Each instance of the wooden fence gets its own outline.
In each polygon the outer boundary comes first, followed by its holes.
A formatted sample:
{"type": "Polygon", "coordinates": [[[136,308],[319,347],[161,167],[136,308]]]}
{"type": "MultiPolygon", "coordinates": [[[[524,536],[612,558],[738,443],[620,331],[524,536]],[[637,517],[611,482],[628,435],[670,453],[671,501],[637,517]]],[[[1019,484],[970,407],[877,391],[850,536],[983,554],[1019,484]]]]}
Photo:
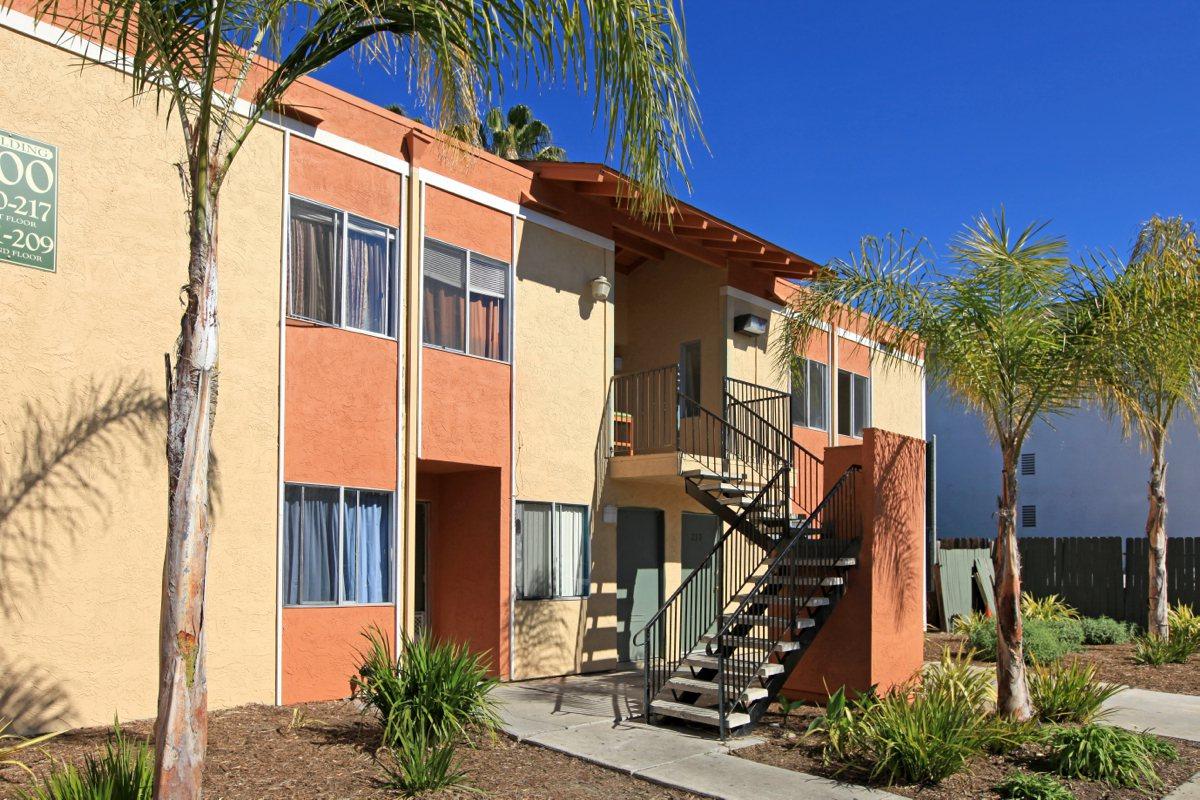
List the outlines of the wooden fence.
{"type": "MultiPolygon", "coordinates": [[[[1017,539],[1022,561],[1022,589],[1040,597],[1056,593],[1086,616],[1106,616],[1145,625],[1148,603],[1148,541],[1143,538],[1101,537],[1027,537],[1017,539]]],[[[1184,602],[1200,611],[1200,537],[1168,537],[1168,592],[1171,603],[1184,602]]],[[[991,539],[939,539],[939,546],[945,549],[990,547],[991,539]]]]}

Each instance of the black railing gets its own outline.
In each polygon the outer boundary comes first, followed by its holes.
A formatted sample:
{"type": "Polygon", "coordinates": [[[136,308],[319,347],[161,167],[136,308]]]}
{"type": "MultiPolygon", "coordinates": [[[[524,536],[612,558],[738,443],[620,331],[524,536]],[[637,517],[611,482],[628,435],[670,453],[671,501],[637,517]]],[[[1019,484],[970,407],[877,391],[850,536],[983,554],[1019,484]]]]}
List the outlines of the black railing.
{"type": "Polygon", "coordinates": [[[679,405],[678,367],[674,365],[645,371],[614,376],[612,383],[612,454],[617,456],[672,452],[677,450],[680,412],[679,405]]]}
{"type": "Polygon", "coordinates": [[[857,491],[859,466],[851,466],[788,541],[774,550],[769,561],[739,591],[734,608],[723,616],[707,650],[716,657],[718,707],[724,736],[727,732],[725,720],[773,654],[775,643],[798,635],[798,619],[809,614],[810,600],[840,589],[838,568],[840,560],[856,554],[862,533],[862,520],[857,491]]]}

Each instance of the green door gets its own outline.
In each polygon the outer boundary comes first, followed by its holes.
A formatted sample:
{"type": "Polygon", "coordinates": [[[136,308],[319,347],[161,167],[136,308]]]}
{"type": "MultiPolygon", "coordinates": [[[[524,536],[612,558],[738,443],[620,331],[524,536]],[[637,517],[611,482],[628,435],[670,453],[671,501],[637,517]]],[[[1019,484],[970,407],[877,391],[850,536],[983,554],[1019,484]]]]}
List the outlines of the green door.
{"type": "Polygon", "coordinates": [[[643,646],[633,644],[633,638],[658,610],[662,602],[663,526],[663,514],[660,510],[637,508],[620,508],[618,512],[617,535],[617,611],[618,655],[620,662],[638,661],[643,655],[643,646]]]}
{"type": "Polygon", "coordinates": [[[698,576],[696,586],[686,596],[689,606],[683,615],[684,624],[680,626],[680,646],[686,650],[695,645],[700,634],[710,632],[711,626],[702,630],[696,620],[706,617],[712,619],[714,610],[710,598],[714,596],[708,589],[714,589],[711,573],[716,570],[712,563],[705,564],[721,533],[720,521],[715,515],[689,512],[683,512],[681,530],[681,581],[686,580],[692,573],[703,565],[707,575],[698,576]]]}

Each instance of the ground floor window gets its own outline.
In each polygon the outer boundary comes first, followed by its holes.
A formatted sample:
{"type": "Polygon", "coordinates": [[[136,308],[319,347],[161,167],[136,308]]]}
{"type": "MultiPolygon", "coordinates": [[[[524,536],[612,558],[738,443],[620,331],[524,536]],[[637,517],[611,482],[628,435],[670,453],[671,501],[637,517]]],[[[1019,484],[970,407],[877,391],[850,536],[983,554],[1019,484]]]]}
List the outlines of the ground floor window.
{"type": "Polygon", "coordinates": [[[352,488],[287,484],[285,488],[285,605],[393,603],[393,493],[352,488]]]}
{"type": "Polygon", "coordinates": [[[588,590],[588,510],[586,506],[552,503],[522,502],[517,504],[516,541],[515,546],[516,556],[517,596],[522,599],[537,599],[587,596],[588,590]]]}

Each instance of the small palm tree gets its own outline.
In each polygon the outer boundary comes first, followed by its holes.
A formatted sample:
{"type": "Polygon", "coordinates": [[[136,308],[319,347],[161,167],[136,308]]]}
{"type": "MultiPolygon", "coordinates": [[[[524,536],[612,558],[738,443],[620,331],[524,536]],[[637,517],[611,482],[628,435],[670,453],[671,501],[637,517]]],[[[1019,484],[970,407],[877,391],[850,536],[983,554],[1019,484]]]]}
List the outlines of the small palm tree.
{"type": "Polygon", "coordinates": [[[796,354],[803,353],[818,324],[830,320],[858,323],[868,337],[904,352],[924,352],[927,376],[978,413],[1001,452],[1002,468],[997,513],[996,568],[998,711],[1021,720],[1031,715],[1023,654],[1019,555],[1016,542],[1017,460],[1033,421],[1075,403],[1083,391],[1092,315],[1091,285],[1079,279],[1066,258],[1066,240],[1042,235],[1045,225],[1032,224],[1019,232],[1010,229],[1002,212],[993,219],[981,217],[959,235],[951,246],[953,269],[939,270],[923,241],[911,244],[903,237],[863,238],[858,254],[849,260],[836,260],[806,288],[795,295],[774,355],[778,367],[798,375],[796,354]]]}
{"type": "Polygon", "coordinates": [[[1095,276],[1104,310],[1097,339],[1097,395],[1109,412],[1121,419],[1126,436],[1134,432],[1150,457],[1146,533],[1149,543],[1148,575],[1149,583],[1148,633],[1156,637],[1168,636],[1166,452],[1170,426],[1179,411],[1198,412],[1197,379],[1200,374],[1200,250],[1194,225],[1179,218],[1154,217],[1142,225],[1127,265],[1102,260],[1095,276]]]}
{"type": "MultiPolygon", "coordinates": [[[[664,208],[669,174],[684,172],[688,137],[697,131],[698,118],[682,27],[675,0],[445,0],[188,0],[41,0],[36,16],[100,42],[90,55],[128,72],[133,96],[152,96],[182,132],[185,158],[180,168],[188,211],[189,256],[180,331],[168,371],[167,444],[169,511],[160,632],[159,702],[154,739],[156,751],[155,798],[199,798],[207,733],[204,594],[210,536],[209,473],[218,388],[218,224],[220,191],[243,145],[264,115],[281,107],[294,82],[350,51],[371,62],[405,58],[433,119],[443,128],[477,122],[478,101],[513,79],[559,80],[570,74],[596,91],[595,113],[605,121],[609,154],[619,150],[619,166],[642,184],[635,206],[647,216],[664,208]]],[[[164,302],[177,303],[177,290],[165,286],[164,302]]]]}
{"type": "Polygon", "coordinates": [[[534,117],[529,105],[517,104],[510,107],[506,116],[499,107],[491,108],[480,125],[480,139],[486,149],[503,158],[511,160],[528,160],[561,161],[566,157],[564,150],[552,144],[553,138],[549,125],[534,117]]]}

